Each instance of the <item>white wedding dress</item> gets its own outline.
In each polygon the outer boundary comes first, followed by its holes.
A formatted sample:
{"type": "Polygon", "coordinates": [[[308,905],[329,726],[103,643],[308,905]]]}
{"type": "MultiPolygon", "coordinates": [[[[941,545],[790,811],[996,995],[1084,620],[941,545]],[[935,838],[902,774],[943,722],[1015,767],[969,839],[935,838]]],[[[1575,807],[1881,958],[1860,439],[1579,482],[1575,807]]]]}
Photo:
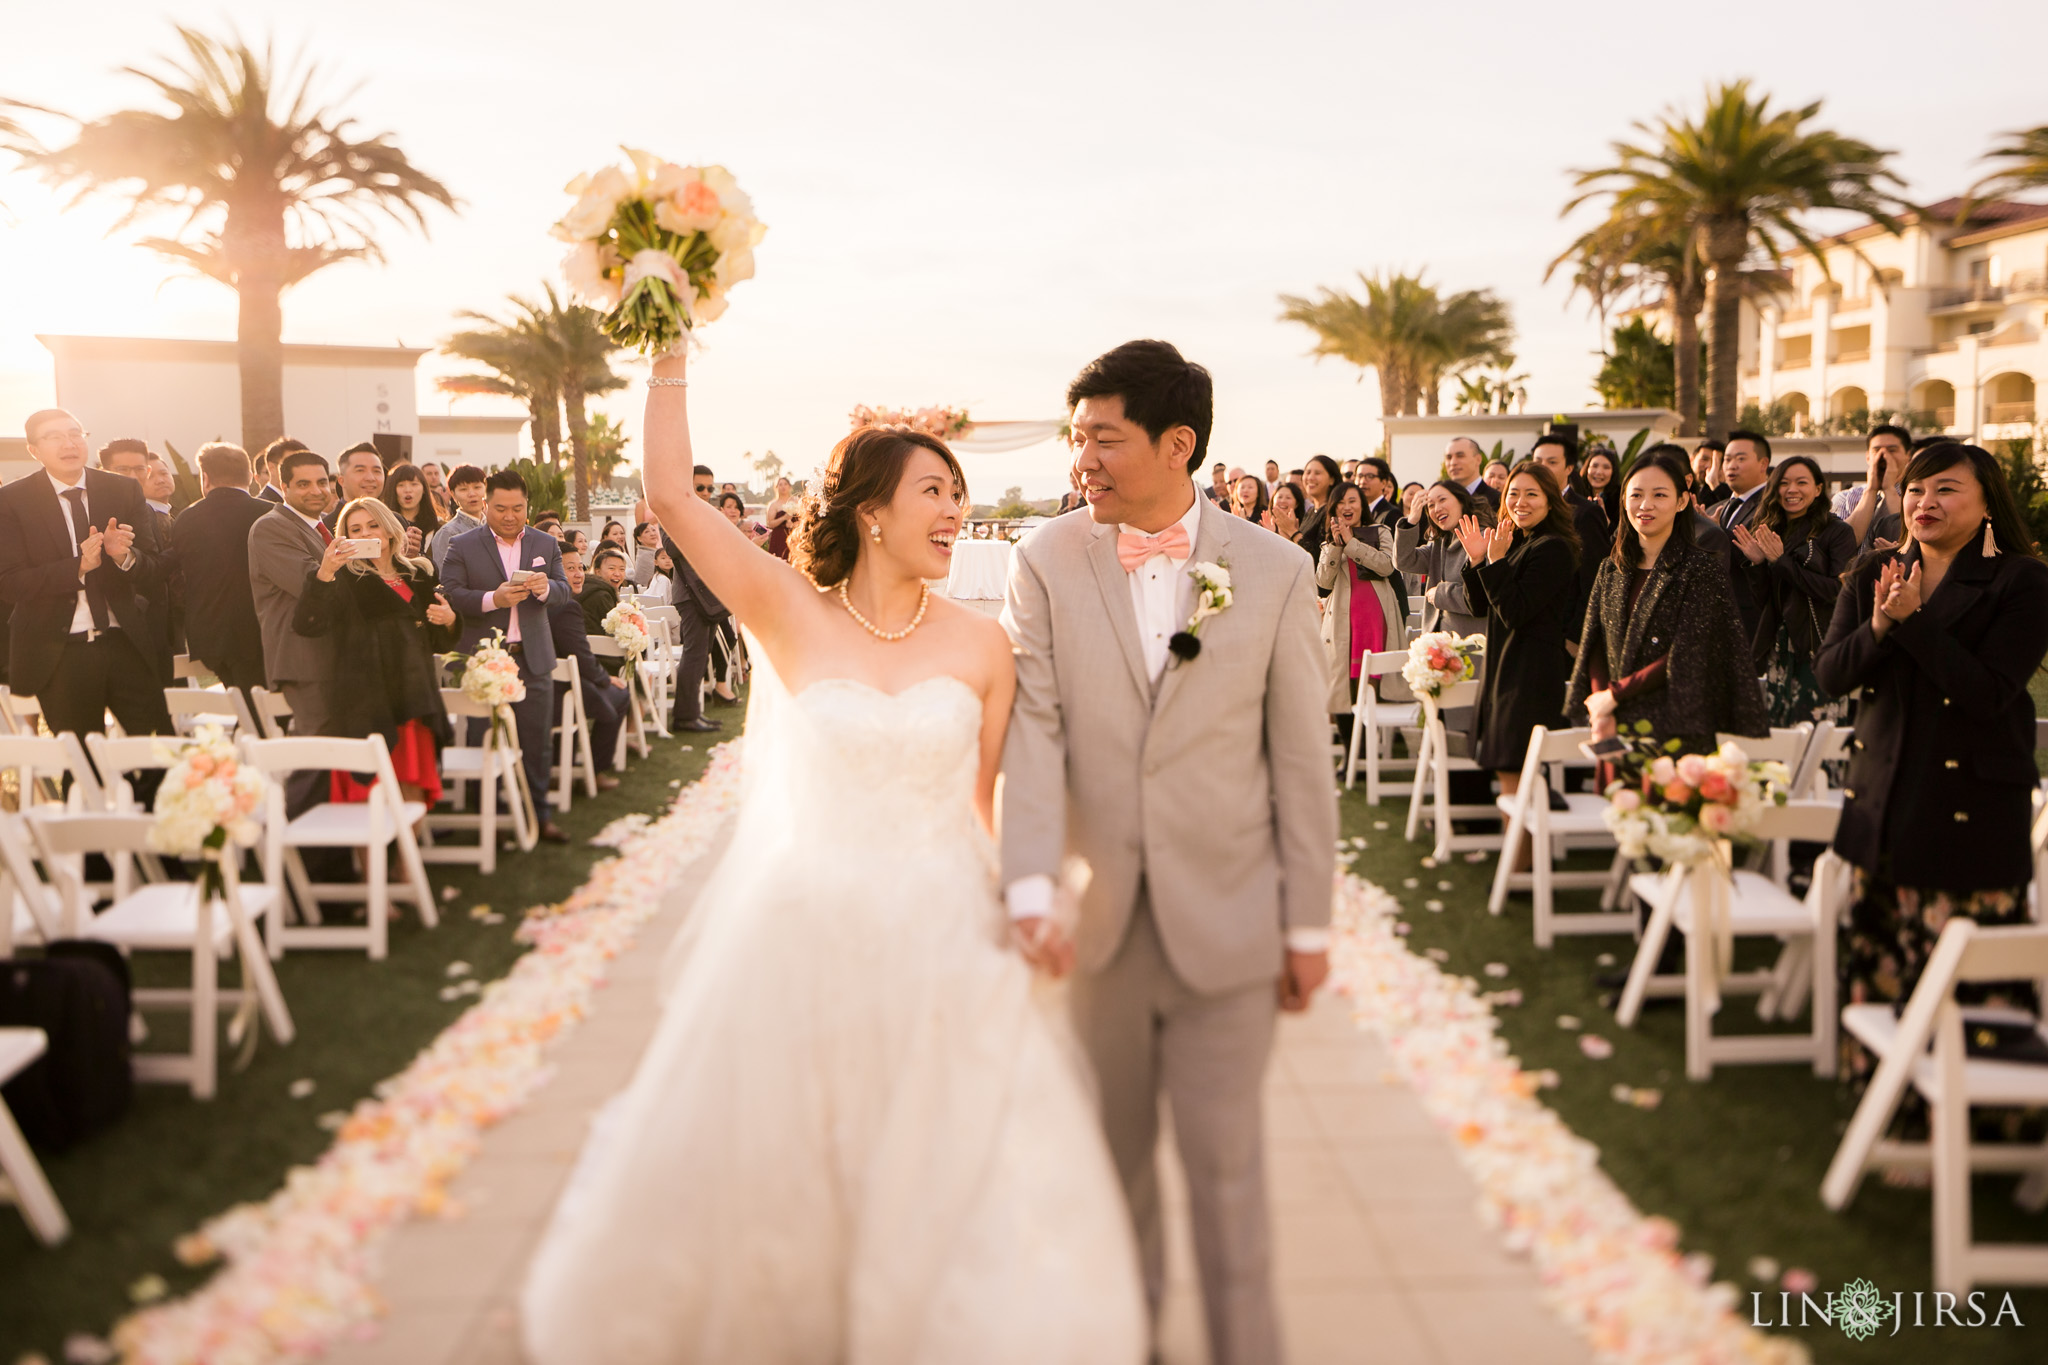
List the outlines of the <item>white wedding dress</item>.
{"type": "Polygon", "coordinates": [[[982,708],[976,692],[953,677],[932,677],[894,695],[843,679],[783,692],[757,649],[740,812],[730,855],[707,883],[669,959],[663,1017],[632,1082],[602,1113],[530,1270],[521,1303],[526,1344],[535,1365],[743,1362],[753,1365],[1119,1365],[1143,1359],[1147,1335],[1134,1240],[1077,1053],[1055,1011],[1056,996],[1007,945],[990,844],[972,812],[982,708]]]}

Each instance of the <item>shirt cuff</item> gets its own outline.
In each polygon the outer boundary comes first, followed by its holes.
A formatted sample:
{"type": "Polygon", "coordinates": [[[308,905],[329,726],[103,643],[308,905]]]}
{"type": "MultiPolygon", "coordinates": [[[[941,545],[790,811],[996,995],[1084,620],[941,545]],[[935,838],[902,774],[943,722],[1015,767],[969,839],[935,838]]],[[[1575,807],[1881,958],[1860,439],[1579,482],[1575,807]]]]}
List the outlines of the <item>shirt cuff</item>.
{"type": "Polygon", "coordinates": [[[1045,874],[1034,874],[1019,879],[1006,887],[1005,898],[1011,920],[1048,917],[1053,911],[1055,886],[1052,878],[1045,874]]]}
{"type": "Polygon", "coordinates": [[[1302,927],[1287,929],[1285,938],[1288,951],[1301,954],[1318,954],[1327,952],[1330,938],[1330,931],[1326,928],[1315,928],[1302,927]]]}

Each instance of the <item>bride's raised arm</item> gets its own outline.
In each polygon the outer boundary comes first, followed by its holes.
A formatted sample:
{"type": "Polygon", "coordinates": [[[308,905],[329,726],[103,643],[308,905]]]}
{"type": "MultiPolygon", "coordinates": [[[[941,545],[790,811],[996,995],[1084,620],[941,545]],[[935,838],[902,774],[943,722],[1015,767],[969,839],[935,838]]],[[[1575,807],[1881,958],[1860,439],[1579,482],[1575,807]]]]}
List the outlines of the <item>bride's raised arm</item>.
{"type": "MultiPolygon", "coordinates": [[[[695,495],[693,480],[694,458],[688,421],[685,383],[650,383],[645,411],[643,487],[654,516],[692,568],[713,592],[743,623],[767,640],[781,635],[787,622],[818,609],[815,586],[785,561],[762,550],[709,503],[695,495]]],[[[687,367],[681,354],[657,358],[652,371],[656,380],[683,381],[687,367]]]]}

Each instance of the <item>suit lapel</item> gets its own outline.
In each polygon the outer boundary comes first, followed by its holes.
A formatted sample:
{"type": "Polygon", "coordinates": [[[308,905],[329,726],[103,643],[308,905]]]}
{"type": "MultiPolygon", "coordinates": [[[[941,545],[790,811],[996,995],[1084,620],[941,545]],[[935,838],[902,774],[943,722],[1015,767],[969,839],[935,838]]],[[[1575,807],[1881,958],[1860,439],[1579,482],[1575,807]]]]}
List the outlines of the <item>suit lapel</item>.
{"type": "MultiPolygon", "coordinates": [[[[1934,623],[1946,627],[1960,619],[1982,596],[1995,572],[1995,563],[1984,559],[1974,543],[1958,555],[1933,595],[1925,600],[1923,607],[1934,623]]],[[[1915,541],[1907,571],[1920,564],[1920,549],[1915,541]]]]}
{"type": "Polygon", "coordinates": [[[46,473],[39,471],[27,479],[28,486],[25,496],[33,501],[36,511],[36,521],[43,525],[52,543],[46,557],[54,559],[77,553],[62,509],[57,494],[46,473]]]}
{"type": "Polygon", "coordinates": [[[1114,526],[1096,525],[1088,553],[1113,631],[1119,642],[1141,696],[1151,697],[1152,685],[1144,660],[1137,620],[1132,600],[1129,576],[1122,567],[1117,552],[1117,530],[1114,526]]]}
{"type": "MultiPolygon", "coordinates": [[[[1184,574],[1196,563],[1221,561],[1225,558],[1230,538],[1231,515],[1219,511],[1212,506],[1205,506],[1200,516],[1196,540],[1188,565],[1181,570],[1184,574]]],[[[1154,698],[1153,711],[1156,719],[1181,688],[1184,676],[1202,663],[1199,655],[1195,660],[1182,660],[1171,656],[1154,698]]],[[[1211,635],[1224,619],[1215,615],[1205,624],[1204,635],[1211,635]]],[[[1183,623],[1176,622],[1176,630],[1183,623]]]]}

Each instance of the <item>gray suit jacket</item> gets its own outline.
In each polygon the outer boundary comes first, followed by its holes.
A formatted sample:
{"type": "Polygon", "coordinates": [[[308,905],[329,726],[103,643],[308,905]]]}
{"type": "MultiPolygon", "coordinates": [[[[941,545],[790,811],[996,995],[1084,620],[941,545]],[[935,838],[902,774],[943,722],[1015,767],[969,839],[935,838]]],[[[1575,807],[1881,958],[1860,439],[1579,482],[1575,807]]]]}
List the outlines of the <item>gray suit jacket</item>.
{"type": "Polygon", "coordinates": [[[266,676],[271,683],[327,681],[336,674],[336,656],[332,639],[301,636],[291,626],[307,574],[319,567],[326,544],[296,512],[281,504],[250,525],[247,544],[252,595],[261,631],[266,676]]]}
{"type": "Polygon", "coordinates": [[[1204,504],[1191,562],[1223,563],[1233,580],[1233,605],[1202,625],[1199,657],[1170,663],[1155,688],[1145,669],[1129,581],[1117,558],[1117,530],[1081,515],[1058,518],[1029,535],[1015,550],[1003,621],[1015,645],[1019,689],[1004,753],[1003,881],[1059,872],[1067,854],[1083,859],[1092,871],[1077,930],[1080,967],[1098,972],[1113,959],[1128,929],[1142,878],[1166,954],[1178,976],[1198,992],[1222,992],[1273,979],[1282,967],[1285,930],[1327,926],[1331,907],[1337,815],[1327,710],[1328,667],[1319,639],[1313,566],[1304,552],[1279,536],[1204,504]]]}
{"type": "MultiPolygon", "coordinates": [[[[471,654],[496,631],[511,635],[512,610],[487,608],[486,598],[507,579],[494,534],[487,526],[457,535],[449,545],[441,575],[444,594],[461,618],[460,652],[471,654]]],[[[517,606],[526,675],[543,678],[552,674],[556,660],[547,603],[529,596],[517,606]]],[[[550,580],[549,595],[572,596],[563,574],[559,543],[552,536],[529,527],[523,530],[517,564],[544,572],[550,580]]]]}

